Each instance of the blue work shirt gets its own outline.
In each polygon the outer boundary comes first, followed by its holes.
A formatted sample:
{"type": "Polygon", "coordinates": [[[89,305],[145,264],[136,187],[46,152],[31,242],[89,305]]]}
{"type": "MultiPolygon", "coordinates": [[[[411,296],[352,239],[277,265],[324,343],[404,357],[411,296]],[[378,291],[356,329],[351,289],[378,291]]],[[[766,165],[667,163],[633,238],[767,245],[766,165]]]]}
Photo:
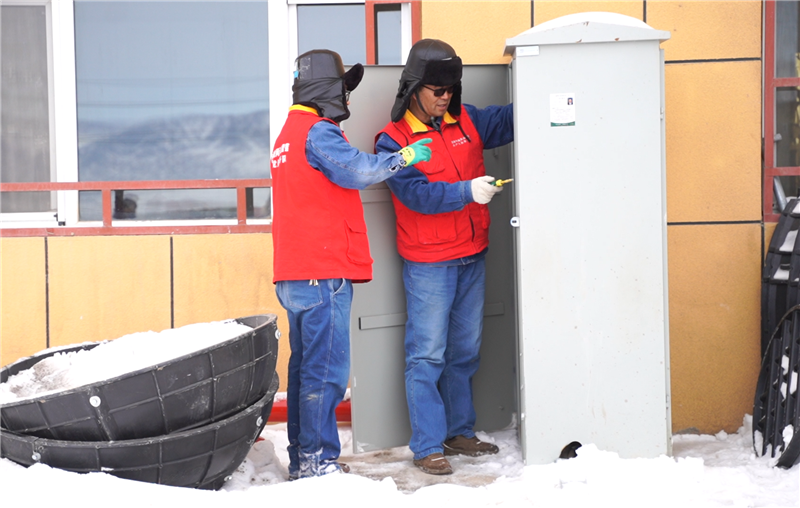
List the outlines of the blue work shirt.
{"type": "Polygon", "coordinates": [[[349,144],[339,127],[327,121],[320,121],[311,128],[308,134],[306,145],[306,157],[310,165],[321,172],[332,182],[344,188],[353,189],[363,189],[373,184],[389,179],[396,174],[399,169],[403,168],[403,157],[393,149],[393,153],[371,154],[361,151],[349,144]]]}
{"type": "MultiPolygon", "coordinates": [[[[445,213],[460,210],[473,200],[470,180],[452,183],[444,182],[430,182],[425,174],[411,166],[393,178],[387,180],[387,184],[396,197],[408,208],[418,213],[427,214],[445,213]]],[[[482,109],[464,103],[464,108],[475,126],[486,149],[491,149],[513,142],[513,104],[502,106],[492,106],[482,109]]],[[[395,152],[401,148],[389,135],[381,133],[376,143],[376,151],[379,155],[395,152]]],[[[433,153],[432,158],[444,155],[433,153]]],[[[432,135],[436,135],[436,131],[429,131],[432,135]]]]}

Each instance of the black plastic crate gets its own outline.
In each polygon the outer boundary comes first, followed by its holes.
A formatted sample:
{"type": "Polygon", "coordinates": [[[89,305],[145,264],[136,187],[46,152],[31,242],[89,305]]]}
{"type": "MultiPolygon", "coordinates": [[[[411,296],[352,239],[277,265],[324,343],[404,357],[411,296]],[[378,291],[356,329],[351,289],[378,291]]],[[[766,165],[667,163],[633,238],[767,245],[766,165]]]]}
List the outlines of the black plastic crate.
{"type": "Polygon", "coordinates": [[[66,441],[46,439],[0,430],[0,455],[25,466],[41,463],[57,468],[80,473],[103,472],[125,479],[175,486],[218,490],[243,460],[266,424],[279,383],[277,374],[273,374],[270,386],[260,399],[245,409],[223,420],[190,430],[153,438],[106,442],[66,441]]]}
{"type": "MultiPolygon", "coordinates": [[[[247,407],[267,393],[275,370],[278,348],[277,316],[272,313],[241,318],[235,320],[254,329],[237,337],[157,365],[87,385],[42,396],[0,405],[0,427],[17,433],[55,440],[84,441],[128,440],[158,436],[179,432],[218,421],[247,407]]],[[[0,382],[5,382],[11,376],[58,352],[96,348],[98,342],[69,348],[55,349],[14,363],[0,370],[0,382]]]]}

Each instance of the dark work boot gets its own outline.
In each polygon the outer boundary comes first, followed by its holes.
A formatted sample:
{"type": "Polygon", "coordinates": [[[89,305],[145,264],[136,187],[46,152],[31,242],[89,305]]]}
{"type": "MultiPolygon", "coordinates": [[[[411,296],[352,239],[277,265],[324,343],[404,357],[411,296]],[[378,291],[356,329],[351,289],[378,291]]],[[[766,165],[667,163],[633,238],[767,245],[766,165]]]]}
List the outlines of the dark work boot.
{"type": "Polygon", "coordinates": [[[499,449],[496,445],[480,441],[475,435],[471,439],[461,435],[448,439],[443,443],[445,455],[457,455],[478,456],[494,454],[498,453],[499,449]]]}

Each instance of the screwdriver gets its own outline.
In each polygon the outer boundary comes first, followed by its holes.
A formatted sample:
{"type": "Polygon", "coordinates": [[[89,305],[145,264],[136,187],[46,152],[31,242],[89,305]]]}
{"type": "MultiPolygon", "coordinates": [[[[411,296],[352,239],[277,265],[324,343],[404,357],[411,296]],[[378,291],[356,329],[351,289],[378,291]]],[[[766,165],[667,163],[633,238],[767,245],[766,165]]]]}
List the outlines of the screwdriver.
{"type": "Polygon", "coordinates": [[[491,185],[498,187],[502,187],[504,185],[513,181],[513,177],[512,179],[502,180],[496,180],[492,182],[491,181],[491,185]]]}

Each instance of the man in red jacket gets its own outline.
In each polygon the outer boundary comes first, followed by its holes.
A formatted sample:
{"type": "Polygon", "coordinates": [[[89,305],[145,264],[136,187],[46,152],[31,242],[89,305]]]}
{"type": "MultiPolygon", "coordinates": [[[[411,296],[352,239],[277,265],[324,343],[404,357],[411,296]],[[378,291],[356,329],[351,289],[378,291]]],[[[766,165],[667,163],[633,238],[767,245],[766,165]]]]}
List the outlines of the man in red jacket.
{"type": "Polygon", "coordinates": [[[272,153],[274,277],[277,295],[288,316],[291,353],[289,364],[287,396],[290,480],[350,470],[338,461],[340,446],[334,410],[342,400],[348,383],[350,350],[349,337],[352,282],[369,282],[372,278],[372,265],[359,190],[392,177],[403,168],[431,158],[425,140],[391,153],[375,155],[362,152],[350,145],[338,124],[349,117],[348,98],[362,78],[364,68],[358,63],[345,73],[339,54],[325,50],[314,50],[297,57],[293,90],[293,105],[272,153]]]}
{"type": "Polygon", "coordinates": [[[473,456],[497,453],[497,446],[478,440],[473,429],[476,417],[472,402],[471,380],[478,368],[485,292],[485,257],[488,247],[489,212],[487,204],[503,188],[491,184],[495,179],[485,174],[483,150],[501,146],[513,141],[513,105],[480,109],[461,103],[461,61],[451,46],[439,40],[424,39],[413,45],[402,75],[390,122],[376,138],[376,153],[390,153],[405,145],[426,138],[433,139],[429,145],[435,157],[430,161],[422,161],[386,182],[392,192],[397,221],[397,246],[404,263],[403,276],[407,303],[405,384],[412,431],[410,447],[414,454],[414,464],[428,474],[451,474],[452,469],[445,455],[463,454],[473,456]]]}

